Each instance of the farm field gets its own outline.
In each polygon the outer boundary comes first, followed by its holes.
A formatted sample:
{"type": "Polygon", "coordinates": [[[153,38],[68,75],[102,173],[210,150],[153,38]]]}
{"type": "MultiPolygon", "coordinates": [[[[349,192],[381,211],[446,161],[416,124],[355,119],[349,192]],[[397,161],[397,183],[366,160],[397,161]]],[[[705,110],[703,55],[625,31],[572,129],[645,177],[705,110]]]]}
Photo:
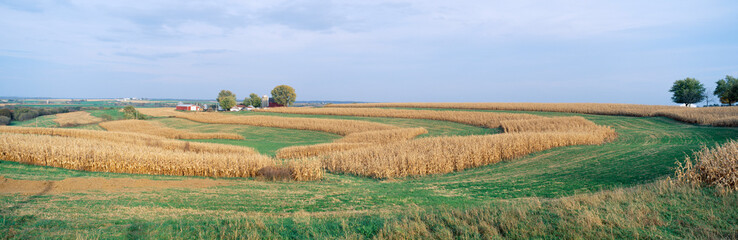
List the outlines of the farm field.
{"type": "MultiPolygon", "coordinates": [[[[618,138],[605,144],[560,147],[489,165],[448,173],[385,180],[328,172],[321,181],[267,181],[250,178],[212,178],[75,171],[58,168],[25,165],[7,161],[0,162],[0,182],[23,181],[27,185],[45,186],[43,193],[0,188],[4,231],[20,238],[33,237],[91,238],[184,237],[188,236],[238,238],[254,237],[275,238],[385,238],[450,237],[471,238],[489,236],[520,238],[548,236],[598,238],[608,236],[620,238],[696,237],[700,236],[729,237],[738,230],[730,223],[738,220],[738,210],[714,211],[738,203],[736,194],[718,194],[711,188],[697,189],[670,184],[665,178],[673,175],[676,164],[704,145],[713,146],[738,138],[738,129],[687,124],[663,117],[627,117],[570,113],[479,110],[460,111],[513,113],[544,117],[581,117],[598,125],[612,127],[618,138]],[[130,179],[149,181],[188,181],[187,185],[173,183],[171,188],[155,188],[133,184],[130,179]],[[94,183],[107,180],[117,182],[120,187],[107,187],[94,183]],[[91,189],[69,187],[71,181],[91,189]],[[565,233],[556,228],[577,229],[565,233]],[[481,220],[479,225],[468,223],[481,220]]],[[[178,118],[155,118],[149,120],[170,128],[207,133],[235,133],[244,136],[245,140],[187,140],[228,144],[252,147],[262,154],[272,156],[282,147],[328,143],[342,138],[336,134],[314,131],[229,124],[209,124],[178,118]]],[[[354,120],[385,124],[401,128],[423,127],[429,132],[417,138],[503,134],[499,128],[485,128],[440,120],[275,113],[264,112],[250,113],[225,113],[225,115],[354,120]]]]}

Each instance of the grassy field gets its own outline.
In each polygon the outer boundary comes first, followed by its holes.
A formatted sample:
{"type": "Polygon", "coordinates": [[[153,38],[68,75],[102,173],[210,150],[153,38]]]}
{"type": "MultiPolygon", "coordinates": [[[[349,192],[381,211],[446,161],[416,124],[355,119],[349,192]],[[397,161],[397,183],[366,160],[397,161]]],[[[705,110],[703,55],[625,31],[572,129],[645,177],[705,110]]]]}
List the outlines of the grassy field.
{"type": "MultiPolygon", "coordinates": [[[[617,238],[693,237],[698,236],[735,237],[738,210],[734,207],[738,202],[737,193],[721,195],[710,189],[698,189],[670,186],[659,180],[673,174],[675,163],[704,145],[710,146],[738,138],[738,129],[701,126],[681,123],[666,118],[628,117],[539,112],[525,112],[547,116],[582,116],[598,124],[613,126],[620,136],[616,141],[600,146],[577,146],[552,149],[510,161],[449,174],[381,181],[348,175],[327,174],[324,180],[316,182],[270,182],[241,179],[219,179],[225,186],[198,189],[188,188],[122,192],[95,191],[29,195],[0,194],[2,229],[16,237],[102,237],[133,238],[144,236],[157,238],[182,237],[246,237],[250,234],[268,238],[381,237],[389,235],[414,237],[478,237],[481,232],[505,237],[524,238],[539,236],[600,238],[610,236],[617,238]],[[488,222],[489,229],[483,230],[469,221],[488,222]]],[[[169,127],[204,132],[234,131],[244,136],[245,141],[223,143],[248,145],[268,155],[281,146],[330,142],[339,136],[327,133],[234,125],[212,125],[171,118],[154,119],[169,127]]],[[[0,163],[0,175],[13,179],[38,180],[58,180],[71,177],[136,178],[159,180],[180,180],[193,178],[84,172],[4,162],[0,163]]],[[[490,134],[499,130],[428,120],[296,115],[300,117],[312,117],[365,120],[407,127],[426,127],[429,132],[428,136],[490,134]]],[[[228,113],[233,114],[263,114],[291,117],[295,115],[268,113],[228,113]]]]}
{"type": "Polygon", "coordinates": [[[125,117],[124,113],[117,108],[113,109],[97,110],[89,110],[90,114],[95,117],[102,118],[106,115],[111,117],[112,119],[110,120],[120,120],[125,119],[125,117]]]}
{"type": "Polygon", "coordinates": [[[164,126],[177,129],[187,129],[195,132],[212,133],[220,132],[225,133],[236,133],[243,136],[246,140],[210,139],[206,139],[186,140],[190,141],[227,144],[252,147],[263,154],[273,156],[278,149],[289,146],[302,145],[307,145],[331,142],[341,137],[339,135],[322,132],[287,129],[224,124],[212,124],[200,123],[184,119],[174,118],[158,118],[151,121],[161,122],[164,126]]]}
{"type": "Polygon", "coordinates": [[[36,117],[36,118],[24,121],[11,121],[10,126],[36,127],[57,127],[60,125],[53,120],[57,117],[54,115],[43,115],[45,116],[36,117]]]}
{"type": "Polygon", "coordinates": [[[367,121],[394,125],[399,127],[408,128],[422,127],[428,129],[428,133],[418,137],[450,136],[480,135],[500,133],[500,130],[496,128],[493,129],[477,127],[464,124],[434,120],[416,119],[389,118],[373,117],[334,116],[324,115],[310,115],[257,112],[235,112],[227,114],[244,115],[264,115],[286,117],[298,117],[321,118],[326,118],[367,121]]]}

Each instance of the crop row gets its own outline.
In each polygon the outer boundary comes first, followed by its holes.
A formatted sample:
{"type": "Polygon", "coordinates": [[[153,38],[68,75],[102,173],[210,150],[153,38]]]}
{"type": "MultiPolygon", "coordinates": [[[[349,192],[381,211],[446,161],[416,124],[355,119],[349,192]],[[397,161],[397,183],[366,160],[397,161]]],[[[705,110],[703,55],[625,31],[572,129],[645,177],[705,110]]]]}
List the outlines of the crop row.
{"type": "Polygon", "coordinates": [[[542,118],[539,116],[529,114],[507,113],[481,112],[463,111],[445,111],[423,110],[392,109],[370,108],[342,108],[333,107],[329,108],[273,108],[260,110],[258,111],[295,114],[328,115],[371,117],[403,118],[416,119],[425,119],[454,122],[476,126],[490,128],[499,128],[501,121],[542,118]]]}
{"type": "Polygon", "coordinates": [[[136,120],[121,120],[119,121],[114,121],[104,122],[99,124],[101,127],[109,131],[142,133],[174,139],[225,139],[244,140],[243,136],[233,133],[200,133],[187,131],[165,127],[150,121],[136,120]]]}
{"type": "Polygon", "coordinates": [[[274,116],[264,116],[260,115],[252,116],[242,116],[218,113],[202,112],[195,113],[183,112],[179,112],[172,109],[154,108],[141,108],[140,112],[153,116],[169,116],[181,118],[203,123],[222,124],[235,124],[265,127],[271,127],[304,130],[320,131],[332,133],[344,136],[352,133],[361,132],[382,130],[397,129],[398,127],[390,125],[364,121],[332,119],[280,117],[274,116]]]}
{"type": "Polygon", "coordinates": [[[686,107],[652,105],[620,104],[580,103],[360,103],[358,104],[340,104],[328,105],[325,107],[352,108],[372,108],[383,107],[406,108],[433,108],[456,109],[487,110],[526,111],[561,112],[606,115],[614,115],[647,117],[662,116],[689,123],[718,126],[725,126],[734,127],[738,126],[738,106],[732,107],[684,108],[686,107]]]}
{"type": "Polygon", "coordinates": [[[523,156],[532,153],[557,147],[577,145],[590,145],[601,144],[613,139],[616,135],[615,131],[605,126],[587,131],[547,132],[529,132],[474,136],[461,136],[425,138],[351,150],[331,153],[323,158],[323,167],[332,172],[345,173],[383,179],[400,177],[447,173],[490,164],[523,156]]]}

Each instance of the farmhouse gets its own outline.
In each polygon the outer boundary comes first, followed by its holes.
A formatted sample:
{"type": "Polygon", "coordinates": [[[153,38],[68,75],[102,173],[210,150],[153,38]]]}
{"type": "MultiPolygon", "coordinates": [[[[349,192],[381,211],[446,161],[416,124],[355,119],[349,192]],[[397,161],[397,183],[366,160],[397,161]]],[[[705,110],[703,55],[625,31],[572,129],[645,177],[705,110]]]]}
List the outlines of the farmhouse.
{"type": "Polygon", "coordinates": [[[247,105],[235,105],[237,106],[232,106],[234,107],[230,108],[230,111],[239,111],[243,110],[246,106],[247,105]]]}
{"type": "Polygon", "coordinates": [[[183,104],[181,103],[176,106],[176,110],[187,111],[200,111],[200,106],[195,105],[191,104],[183,104]]]}

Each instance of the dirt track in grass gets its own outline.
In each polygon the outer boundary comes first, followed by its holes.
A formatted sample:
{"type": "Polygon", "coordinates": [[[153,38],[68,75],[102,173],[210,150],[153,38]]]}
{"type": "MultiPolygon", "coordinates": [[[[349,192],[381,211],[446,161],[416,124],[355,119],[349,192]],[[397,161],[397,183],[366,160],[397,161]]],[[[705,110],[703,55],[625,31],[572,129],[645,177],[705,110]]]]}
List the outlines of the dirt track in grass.
{"type": "Polygon", "coordinates": [[[147,191],[171,188],[206,188],[210,187],[232,185],[230,181],[206,179],[188,179],[179,181],[167,180],[134,179],[130,178],[69,178],[62,180],[54,181],[18,180],[6,178],[0,175],[0,194],[55,194],[71,192],[99,191],[110,192],[132,192],[147,191]]]}

